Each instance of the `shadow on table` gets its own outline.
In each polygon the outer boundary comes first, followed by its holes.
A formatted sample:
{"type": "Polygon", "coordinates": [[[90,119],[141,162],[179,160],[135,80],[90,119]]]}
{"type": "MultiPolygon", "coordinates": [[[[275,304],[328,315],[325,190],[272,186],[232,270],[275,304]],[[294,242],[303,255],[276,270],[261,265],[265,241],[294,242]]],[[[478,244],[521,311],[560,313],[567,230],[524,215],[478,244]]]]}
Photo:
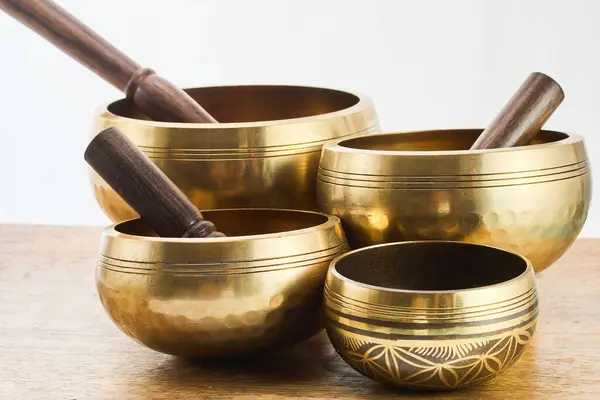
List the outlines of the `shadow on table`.
{"type": "Polygon", "coordinates": [[[162,366],[168,370],[160,372],[176,380],[180,379],[184,376],[190,376],[221,380],[225,382],[233,381],[235,377],[256,382],[265,381],[276,383],[311,381],[320,378],[323,374],[323,366],[328,363],[328,359],[338,355],[323,342],[312,339],[285,350],[245,359],[231,360],[188,360],[174,357],[162,366]]]}
{"type": "Polygon", "coordinates": [[[484,396],[495,399],[498,394],[510,390],[510,386],[515,384],[515,377],[522,384],[526,382],[528,373],[522,370],[513,377],[502,377],[485,385],[453,392],[421,392],[399,391],[371,381],[349,367],[338,355],[322,333],[289,349],[258,358],[231,361],[192,361],[174,357],[166,357],[165,362],[148,372],[139,384],[132,388],[140,398],[151,398],[153,393],[163,391],[177,393],[177,399],[201,394],[227,397],[233,395],[251,398],[264,394],[294,397],[306,397],[325,398],[329,397],[358,398],[367,397],[372,399],[387,398],[427,398],[462,399],[466,396],[484,396]]]}
{"type": "MultiPolygon", "coordinates": [[[[195,361],[165,356],[165,361],[157,367],[146,373],[144,379],[132,388],[140,398],[150,398],[152,393],[163,390],[177,392],[180,397],[214,393],[219,395],[246,394],[251,398],[261,393],[293,396],[302,393],[318,393],[324,390],[329,392],[342,390],[350,394],[370,388],[370,393],[379,392],[390,394],[394,392],[371,381],[351,369],[337,354],[323,332],[312,338],[289,349],[263,356],[240,360],[227,360],[195,361]]],[[[325,391],[322,396],[327,397],[325,391]]]]}

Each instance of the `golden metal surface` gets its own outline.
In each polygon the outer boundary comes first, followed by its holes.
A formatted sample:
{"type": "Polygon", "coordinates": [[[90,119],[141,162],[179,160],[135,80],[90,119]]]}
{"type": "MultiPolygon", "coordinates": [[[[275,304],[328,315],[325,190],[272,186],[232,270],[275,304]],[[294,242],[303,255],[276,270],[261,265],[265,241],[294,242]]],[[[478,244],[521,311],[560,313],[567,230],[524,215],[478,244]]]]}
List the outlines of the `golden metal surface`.
{"type": "Polygon", "coordinates": [[[348,248],[339,218],[318,213],[286,210],[203,210],[204,217],[214,222],[227,237],[204,239],[184,239],[151,237],[141,218],[109,226],[103,233],[96,276],[97,288],[102,303],[115,324],[130,337],[157,351],[187,357],[239,357],[281,348],[311,337],[322,329],[322,289],[329,262],[348,248]]]}
{"type": "Polygon", "coordinates": [[[516,252],[528,258],[537,272],[544,270],[566,251],[581,231],[587,216],[591,195],[591,178],[584,141],[580,136],[544,130],[531,145],[515,148],[466,151],[482,130],[427,131],[364,136],[331,142],[324,146],[317,182],[317,197],[321,210],[341,217],[351,248],[390,242],[417,240],[452,240],[492,245],[516,252]]]}
{"type": "MultiPolygon", "coordinates": [[[[224,86],[187,89],[187,92],[221,123],[217,124],[192,124],[166,123],[150,121],[122,99],[100,109],[93,125],[93,135],[110,126],[119,128],[150,157],[167,176],[201,209],[245,208],[250,207],[316,210],[315,182],[322,145],[329,140],[355,134],[379,132],[378,120],[372,101],[366,96],[328,89],[292,86],[224,86]]],[[[137,217],[136,213],[90,168],[91,180],[96,198],[105,214],[117,222],[137,217]]]]}
{"type": "Polygon", "coordinates": [[[334,346],[344,360],[357,371],[377,381],[395,386],[422,389],[455,389],[485,382],[494,378],[516,362],[531,340],[535,330],[538,308],[535,274],[530,262],[517,254],[497,248],[462,242],[438,241],[423,241],[377,245],[345,253],[334,260],[327,275],[324,294],[327,332],[334,346]]]}

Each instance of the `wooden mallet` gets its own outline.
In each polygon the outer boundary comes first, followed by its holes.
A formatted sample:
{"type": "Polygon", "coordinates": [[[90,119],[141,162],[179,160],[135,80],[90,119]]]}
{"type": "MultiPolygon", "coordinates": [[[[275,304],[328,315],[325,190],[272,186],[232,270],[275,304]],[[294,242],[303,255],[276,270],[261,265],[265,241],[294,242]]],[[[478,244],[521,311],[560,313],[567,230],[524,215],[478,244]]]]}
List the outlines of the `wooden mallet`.
{"type": "Polygon", "coordinates": [[[550,77],[540,72],[535,72],[530,74],[489,126],[481,133],[470,149],[474,150],[481,149],[501,148],[525,145],[540,132],[544,124],[564,99],[564,93],[560,85],[550,77]]]}
{"type": "Polygon", "coordinates": [[[226,236],[218,231],[213,223],[204,219],[201,213],[169,178],[132,142],[116,128],[107,128],[94,137],[85,151],[84,158],[91,167],[145,220],[160,237],[198,238],[221,237],[226,236]]]}
{"type": "Polygon", "coordinates": [[[217,123],[215,119],[185,92],[157,74],[151,69],[142,67],[51,0],[0,0],[1,9],[40,35],[118,89],[125,93],[127,98],[149,117],[157,121],[193,123],[217,123]]]}

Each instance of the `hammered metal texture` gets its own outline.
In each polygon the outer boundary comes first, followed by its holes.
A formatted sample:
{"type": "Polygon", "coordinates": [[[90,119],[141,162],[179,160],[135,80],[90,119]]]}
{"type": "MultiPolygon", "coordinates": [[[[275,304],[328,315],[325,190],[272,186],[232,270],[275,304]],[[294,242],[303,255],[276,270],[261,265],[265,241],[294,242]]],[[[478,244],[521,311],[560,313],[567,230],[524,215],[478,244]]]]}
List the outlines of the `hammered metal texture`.
{"type": "MultiPolygon", "coordinates": [[[[379,132],[378,118],[371,100],[366,96],[322,88],[265,85],[261,86],[234,86],[193,88],[186,91],[221,122],[217,124],[194,124],[166,123],[150,121],[133,108],[130,103],[120,100],[100,109],[93,124],[92,135],[108,127],[117,127],[146,153],[149,157],[187,196],[199,209],[217,209],[254,207],[317,210],[315,190],[317,172],[322,146],[326,141],[352,135],[379,132]]],[[[104,213],[114,222],[135,218],[137,214],[90,168],[89,173],[95,197],[104,213]]]]}
{"type": "MultiPolygon", "coordinates": [[[[440,390],[458,389],[490,381],[502,373],[519,359],[532,340],[537,323],[538,303],[534,272],[530,263],[523,258],[522,273],[488,285],[468,289],[444,291],[378,287],[354,277],[350,279],[339,270],[340,260],[352,256],[351,252],[334,261],[328,274],[325,289],[326,328],[329,338],[339,354],[353,369],[374,380],[392,386],[415,389],[440,390]]],[[[362,274],[385,274],[380,280],[411,282],[423,265],[415,261],[413,255],[402,257],[402,246],[411,246],[411,241],[399,244],[381,245],[394,247],[401,250],[392,254],[372,255],[378,262],[369,264],[370,254],[349,267],[363,270],[362,274]],[[391,277],[394,273],[382,271],[396,269],[395,263],[407,265],[397,278],[391,277]]],[[[462,274],[485,274],[485,270],[471,267],[465,268],[461,261],[449,256],[445,259],[460,283],[462,274]]],[[[439,242],[427,241],[422,251],[435,252],[439,242]]],[[[473,254],[473,263],[486,263],[486,256],[473,254]]],[[[357,250],[373,253],[379,250],[377,246],[357,250]]],[[[450,242],[451,245],[479,246],[462,242],[450,242]]],[[[491,251],[488,257],[496,257],[491,251]]],[[[514,253],[514,259],[522,259],[514,253]]]]}
{"type": "Polygon", "coordinates": [[[544,270],[567,250],[581,231],[586,219],[591,198],[591,176],[583,140],[578,136],[549,131],[541,132],[535,144],[511,149],[464,151],[481,131],[477,130],[457,131],[428,131],[412,133],[364,136],[360,138],[339,141],[325,145],[318,176],[317,193],[320,210],[338,216],[342,219],[351,247],[356,248],[382,243],[411,240],[451,240],[493,245],[522,254],[531,260],[537,273],[544,270]]]}
{"type": "Polygon", "coordinates": [[[102,239],[96,276],[97,288],[101,302],[115,324],[130,337],[150,348],[164,353],[186,357],[220,358],[241,357],[282,348],[308,338],[323,329],[322,290],[327,269],[332,259],[348,249],[339,218],[316,213],[278,210],[219,210],[202,212],[205,218],[214,222],[229,237],[210,239],[174,239],[145,236],[150,232],[139,219],[106,228],[102,239]]]}

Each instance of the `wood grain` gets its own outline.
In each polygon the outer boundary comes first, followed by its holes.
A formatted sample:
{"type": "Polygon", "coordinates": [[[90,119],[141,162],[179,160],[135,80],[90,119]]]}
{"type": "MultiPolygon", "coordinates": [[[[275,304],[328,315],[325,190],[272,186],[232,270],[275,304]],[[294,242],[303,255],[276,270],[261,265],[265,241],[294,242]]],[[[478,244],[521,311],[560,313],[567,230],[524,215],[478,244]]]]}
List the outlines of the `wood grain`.
{"type": "Polygon", "coordinates": [[[559,84],[550,77],[540,72],[535,72],[530,74],[491,123],[480,135],[472,146],[470,150],[512,147],[526,144],[539,133],[545,123],[564,99],[564,93],[559,84]]]}
{"type": "Polygon", "coordinates": [[[600,364],[600,280],[600,240],[579,240],[561,260],[540,275],[541,312],[537,334],[522,359],[502,376],[486,385],[464,391],[431,395],[396,392],[370,381],[352,370],[336,354],[325,335],[321,334],[287,351],[262,359],[233,363],[190,363],[146,349],[117,330],[102,309],[94,288],[94,270],[101,229],[93,228],[26,226],[0,226],[0,388],[0,399],[104,400],[242,399],[407,399],[411,398],[528,400],[533,399],[596,399],[600,390],[598,371],[600,364]]]}
{"type": "Polygon", "coordinates": [[[116,128],[110,127],[102,131],[95,136],[85,150],[84,157],[88,163],[120,197],[128,203],[141,217],[145,219],[157,234],[162,237],[185,237],[190,238],[223,237],[222,233],[216,231],[216,227],[212,222],[204,220],[203,215],[185,195],[137,146],[116,128]]]}
{"type": "Polygon", "coordinates": [[[153,70],[142,67],[72,15],[51,0],[0,0],[0,9],[27,26],[109,83],[126,94],[146,115],[158,121],[173,122],[217,122],[213,117],[182,90],[163,78],[155,74],[153,70]]]}

